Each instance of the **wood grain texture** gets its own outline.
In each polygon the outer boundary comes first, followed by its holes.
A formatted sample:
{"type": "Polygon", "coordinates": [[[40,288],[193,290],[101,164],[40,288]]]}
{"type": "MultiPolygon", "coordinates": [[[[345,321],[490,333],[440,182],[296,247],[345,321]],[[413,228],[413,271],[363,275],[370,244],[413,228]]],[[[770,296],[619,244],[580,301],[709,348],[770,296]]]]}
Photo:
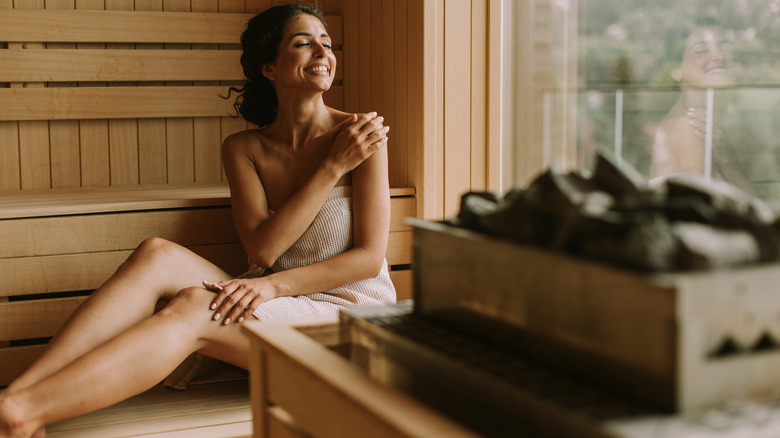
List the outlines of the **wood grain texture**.
{"type": "MultiPolygon", "coordinates": [[[[89,42],[112,43],[128,42],[139,43],[235,43],[251,15],[243,14],[215,13],[169,12],[164,13],[144,11],[40,10],[5,9],[0,11],[0,20],[4,25],[0,30],[0,41],[15,42],[45,41],[54,42],[89,42]]],[[[112,6],[120,0],[111,0],[107,5],[114,9],[120,9],[112,6]]]]}
{"type": "Polygon", "coordinates": [[[232,113],[232,103],[220,97],[227,94],[227,87],[219,86],[206,86],[202,87],[167,87],[49,88],[16,88],[0,89],[0,99],[5,103],[0,109],[0,121],[21,120],[96,119],[183,117],[197,117],[222,116],[232,113]]]}
{"type": "Polygon", "coordinates": [[[4,67],[0,72],[0,82],[24,82],[79,81],[160,81],[243,80],[243,74],[239,63],[240,50],[174,50],[166,51],[143,49],[128,50],[110,49],[78,50],[50,49],[44,50],[32,50],[0,51],[0,62],[4,67]]]}

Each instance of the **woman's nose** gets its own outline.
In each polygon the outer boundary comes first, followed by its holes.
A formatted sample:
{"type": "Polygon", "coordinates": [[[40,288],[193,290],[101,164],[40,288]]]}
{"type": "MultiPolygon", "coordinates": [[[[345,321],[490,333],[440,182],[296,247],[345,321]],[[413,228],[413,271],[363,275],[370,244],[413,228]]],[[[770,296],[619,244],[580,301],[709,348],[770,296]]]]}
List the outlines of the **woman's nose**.
{"type": "Polygon", "coordinates": [[[322,44],[318,42],[314,42],[313,44],[314,52],[314,56],[321,57],[322,57],[326,56],[327,52],[327,48],[322,44]]]}

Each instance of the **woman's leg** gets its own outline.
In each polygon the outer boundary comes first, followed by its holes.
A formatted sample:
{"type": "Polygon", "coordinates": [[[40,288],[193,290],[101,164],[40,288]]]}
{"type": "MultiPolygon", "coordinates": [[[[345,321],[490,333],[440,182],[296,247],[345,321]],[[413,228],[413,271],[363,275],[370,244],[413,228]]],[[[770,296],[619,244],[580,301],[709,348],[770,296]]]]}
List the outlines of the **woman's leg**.
{"type": "Polygon", "coordinates": [[[249,341],[241,332],[240,324],[223,325],[220,321],[213,321],[209,307],[214,293],[201,288],[187,288],[179,293],[163,310],[90,351],[55,373],[27,387],[8,392],[0,400],[0,437],[27,437],[44,425],[108,406],[154,386],[194,350],[245,368],[248,364],[249,341]]]}
{"type": "Polygon", "coordinates": [[[152,238],[144,241],[107,281],[86,300],[71,316],[51,341],[42,356],[24,373],[8,387],[8,391],[15,390],[31,385],[50,375],[89,351],[152,315],[158,300],[170,300],[177,292],[186,287],[200,285],[202,280],[218,281],[230,278],[227,273],[185,248],[160,238],[152,238]]]}

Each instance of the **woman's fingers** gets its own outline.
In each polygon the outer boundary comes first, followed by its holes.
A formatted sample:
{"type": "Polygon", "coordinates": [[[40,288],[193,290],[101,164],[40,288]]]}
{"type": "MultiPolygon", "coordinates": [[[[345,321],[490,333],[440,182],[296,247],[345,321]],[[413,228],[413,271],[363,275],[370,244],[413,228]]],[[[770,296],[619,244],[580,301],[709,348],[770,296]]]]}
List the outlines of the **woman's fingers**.
{"type": "Polygon", "coordinates": [[[222,287],[213,300],[210,307],[214,312],[212,316],[212,320],[217,321],[221,320],[223,325],[227,325],[234,322],[240,322],[253,314],[262,303],[268,299],[267,295],[260,289],[242,280],[229,280],[231,281],[221,282],[218,286],[222,287]]]}

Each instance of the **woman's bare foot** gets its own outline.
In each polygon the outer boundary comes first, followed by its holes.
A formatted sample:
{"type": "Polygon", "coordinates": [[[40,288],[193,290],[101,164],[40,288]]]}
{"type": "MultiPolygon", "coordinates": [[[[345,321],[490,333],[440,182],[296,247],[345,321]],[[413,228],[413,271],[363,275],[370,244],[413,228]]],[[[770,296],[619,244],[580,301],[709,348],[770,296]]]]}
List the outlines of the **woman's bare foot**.
{"type": "Polygon", "coordinates": [[[22,409],[18,407],[8,395],[6,390],[0,397],[0,438],[45,438],[45,430],[42,426],[40,428],[28,421],[22,409]]]}

